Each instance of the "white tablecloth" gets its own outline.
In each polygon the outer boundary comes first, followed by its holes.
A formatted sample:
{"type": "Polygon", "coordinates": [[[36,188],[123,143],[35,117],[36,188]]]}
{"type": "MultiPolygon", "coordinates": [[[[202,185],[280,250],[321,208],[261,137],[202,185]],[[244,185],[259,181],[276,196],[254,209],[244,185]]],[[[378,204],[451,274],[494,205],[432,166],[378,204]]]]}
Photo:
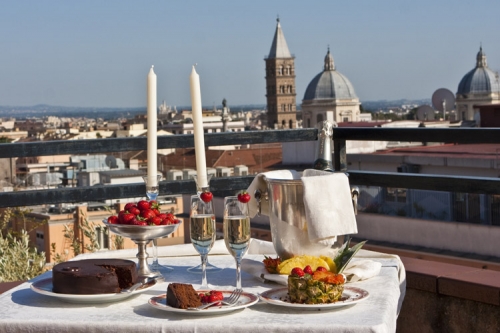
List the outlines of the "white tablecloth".
{"type": "MultiPolygon", "coordinates": [[[[200,258],[194,254],[191,244],[160,247],[160,264],[175,267],[172,272],[164,272],[167,282],[157,285],[146,291],[120,302],[88,305],[66,303],[56,299],[35,293],[29,288],[32,282],[52,276],[50,271],[5,293],[0,296],[0,332],[118,332],[122,333],[149,332],[252,332],[395,332],[398,313],[404,296],[405,284],[405,270],[398,257],[374,252],[361,250],[356,257],[368,257],[383,264],[379,275],[370,279],[351,284],[370,292],[369,298],[357,304],[325,311],[304,311],[272,305],[260,302],[246,309],[216,316],[198,316],[179,314],[163,311],[153,308],[147,304],[151,297],[165,293],[168,282],[177,282],[190,283],[197,287],[201,281],[201,275],[187,272],[185,269],[200,264],[200,258]]],[[[208,282],[215,289],[232,290],[235,284],[235,267],[234,258],[225,254],[223,242],[218,241],[209,257],[209,262],[223,269],[221,271],[208,274],[208,282]]],[[[283,286],[270,282],[266,282],[244,272],[242,283],[245,291],[258,294],[266,290],[283,286]]],[[[272,252],[272,245],[255,241],[246,258],[257,260],[263,260],[262,252],[272,252]]],[[[137,251],[124,250],[79,256],[78,259],[95,256],[114,257],[133,257],[137,251]]]]}

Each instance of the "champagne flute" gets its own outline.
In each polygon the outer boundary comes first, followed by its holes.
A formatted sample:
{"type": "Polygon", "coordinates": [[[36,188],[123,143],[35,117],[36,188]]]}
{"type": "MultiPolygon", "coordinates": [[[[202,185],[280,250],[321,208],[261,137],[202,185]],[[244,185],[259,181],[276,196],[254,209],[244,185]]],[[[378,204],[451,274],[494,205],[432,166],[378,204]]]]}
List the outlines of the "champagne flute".
{"type": "Polygon", "coordinates": [[[248,203],[244,203],[239,201],[237,196],[224,197],[224,204],[223,227],[225,244],[229,252],[236,259],[236,288],[241,289],[241,261],[248,249],[251,237],[249,212],[248,207],[248,203]]]}
{"type": "Polygon", "coordinates": [[[191,241],[195,249],[201,255],[202,280],[201,285],[201,289],[209,289],[207,281],[206,269],[207,263],[207,256],[213,246],[216,236],[216,230],[214,210],[213,205],[213,201],[205,202],[197,195],[192,195],[190,203],[190,235],[191,241]]]}

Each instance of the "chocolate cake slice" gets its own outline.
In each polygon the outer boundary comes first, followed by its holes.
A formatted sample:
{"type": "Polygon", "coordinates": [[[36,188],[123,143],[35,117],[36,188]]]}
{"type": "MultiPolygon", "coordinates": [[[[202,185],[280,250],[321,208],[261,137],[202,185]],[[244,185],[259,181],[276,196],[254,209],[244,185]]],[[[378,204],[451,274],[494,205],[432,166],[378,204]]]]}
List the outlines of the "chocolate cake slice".
{"type": "Polygon", "coordinates": [[[191,284],[174,283],[170,283],[167,288],[167,304],[173,307],[182,309],[186,309],[190,307],[197,307],[202,305],[201,299],[191,284]]]}

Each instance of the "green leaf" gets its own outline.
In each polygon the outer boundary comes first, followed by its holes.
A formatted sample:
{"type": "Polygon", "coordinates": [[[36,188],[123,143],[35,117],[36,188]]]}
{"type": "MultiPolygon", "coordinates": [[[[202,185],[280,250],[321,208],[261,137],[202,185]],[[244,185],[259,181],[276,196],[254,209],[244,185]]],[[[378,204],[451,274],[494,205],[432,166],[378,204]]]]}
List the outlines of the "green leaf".
{"type": "Polygon", "coordinates": [[[355,245],[351,248],[349,248],[351,239],[352,238],[348,236],[346,240],[337,253],[334,259],[335,264],[337,268],[337,274],[342,273],[347,266],[350,261],[354,256],[361,248],[367,241],[363,241],[355,245]]]}

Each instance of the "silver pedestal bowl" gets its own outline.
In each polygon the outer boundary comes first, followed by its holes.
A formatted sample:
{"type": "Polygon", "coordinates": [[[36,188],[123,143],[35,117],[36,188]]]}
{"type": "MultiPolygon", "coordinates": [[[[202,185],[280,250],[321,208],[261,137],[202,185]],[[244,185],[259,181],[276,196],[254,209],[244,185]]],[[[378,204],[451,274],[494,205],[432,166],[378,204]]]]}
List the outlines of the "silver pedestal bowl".
{"type": "Polygon", "coordinates": [[[162,274],[151,270],[147,262],[148,254],[146,250],[146,246],[151,240],[167,236],[176,231],[178,227],[183,223],[181,222],[176,224],[166,225],[142,226],[118,224],[111,224],[106,221],[103,221],[110,231],[118,235],[129,238],[138,245],[138,252],[136,256],[138,259],[138,265],[137,267],[139,278],[154,277],[162,274]]]}

